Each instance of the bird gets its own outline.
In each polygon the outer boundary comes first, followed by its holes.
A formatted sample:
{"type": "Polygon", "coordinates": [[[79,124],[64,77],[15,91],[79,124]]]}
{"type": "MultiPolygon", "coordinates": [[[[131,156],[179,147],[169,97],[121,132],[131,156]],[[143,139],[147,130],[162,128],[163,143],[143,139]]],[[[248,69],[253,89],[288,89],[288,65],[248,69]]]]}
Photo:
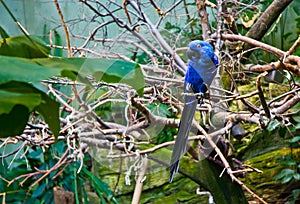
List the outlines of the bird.
{"type": "Polygon", "coordinates": [[[213,48],[211,44],[207,42],[199,40],[195,40],[190,42],[188,47],[187,54],[188,58],[187,71],[185,75],[184,86],[184,106],[181,117],[180,121],[177,135],[171,159],[169,168],[170,172],[169,183],[171,183],[175,175],[178,171],[181,157],[186,151],[188,140],[188,136],[191,128],[194,115],[198,103],[202,106],[204,94],[207,92],[217,72],[218,63],[218,59],[214,52],[213,48]]]}

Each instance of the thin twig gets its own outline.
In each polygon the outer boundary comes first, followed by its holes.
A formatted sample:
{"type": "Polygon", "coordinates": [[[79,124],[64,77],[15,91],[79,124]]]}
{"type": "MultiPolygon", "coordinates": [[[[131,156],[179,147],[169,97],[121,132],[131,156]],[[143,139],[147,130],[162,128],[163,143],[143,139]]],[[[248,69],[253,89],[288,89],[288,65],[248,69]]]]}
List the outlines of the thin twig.
{"type": "Polygon", "coordinates": [[[23,148],[27,143],[27,141],[24,141],[19,147],[12,151],[4,155],[0,155],[1,160],[2,159],[8,157],[17,153],[22,149],[23,149],[23,148]]]}
{"type": "Polygon", "coordinates": [[[69,34],[68,29],[67,27],[62,13],[58,2],[57,0],[54,0],[55,5],[61,20],[63,28],[64,28],[65,33],[66,37],[66,41],[68,50],[68,57],[72,57],[72,52],[71,47],[69,34]]]}
{"type": "Polygon", "coordinates": [[[288,56],[292,54],[300,44],[300,34],[297,39],[294,43],[290,48],[286,54],[286,56],[288,56]]]}
{"type": "Polygon", "coordinates": [[[37,180],[32,184],[31,184],[29,188],[31,189],[36,185],[42,180],[46,177],[53,171],[57,169],[64,163],[66,155],[67,157],[69,150],[70,149],[67,149],[57,163],[51,168],[37,180]]]}
{"type": "Polygon", "coordinates": [[[109,126],[90,108],[89,107],[80,97],[78,92],[77,89],[76,85],[72,85],[72,89],[74,93],[74,95],[76,99],[79,103],[85,110],[88,114],[89,114],[102,126],[106,128],[109,128],[109,126]]]}

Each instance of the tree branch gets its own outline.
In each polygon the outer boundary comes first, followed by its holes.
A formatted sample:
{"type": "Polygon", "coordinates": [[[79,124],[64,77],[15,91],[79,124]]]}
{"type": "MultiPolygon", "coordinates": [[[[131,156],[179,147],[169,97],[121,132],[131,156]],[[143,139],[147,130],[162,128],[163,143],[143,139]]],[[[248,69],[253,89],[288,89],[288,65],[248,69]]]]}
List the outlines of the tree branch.
{"type": "Polygon", "coordinates": [[[60,8],[59,4],[57,0],[54,0],[55,5],[56,7],[61,20],[62,24],[63,27],[65,32],[67,45],[68,49],[68,57],[72,57],[71,47],[70,43],[70,39],[68,29],[65,22],[63,15],[60,8]]]}
{"type": "MultiPolygon", "coordinates": [[[[252,38],[256,40],[260,40],[265,34],[273,24],[276,20],[286,8],[293,0],[274,0],[270,5],[262,14],[261,16],[251,28],[246,35],[247,37],[252,38]]],[[[246,48],[249,49],[250,47],[246,48]]]]}

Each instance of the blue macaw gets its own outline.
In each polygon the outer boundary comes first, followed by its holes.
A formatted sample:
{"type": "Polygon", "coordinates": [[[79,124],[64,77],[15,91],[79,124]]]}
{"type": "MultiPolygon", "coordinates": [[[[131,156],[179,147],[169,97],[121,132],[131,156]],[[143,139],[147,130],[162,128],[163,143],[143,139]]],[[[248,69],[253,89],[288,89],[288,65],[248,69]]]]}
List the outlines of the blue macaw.
{"type": "Polygon", "coordinates": [[[208,43],[203,41],[197,40],[193,40],[189,45],[187,53],[189,59],[187,71],[185,76],[184,91],[185,95],[184,96],[185,103],[180,121],[179,128],[173,151],[171,160],[170,165],[170,175],[169,182],[171,183],[173,179],[174,174],[178,172],[180,160],[181,157],[186,151],[187,144],[188,140],[188,136],[191,128],[194,115],[198,103],[202,104],[204,95],[208,88],[212,82],[217,72],[218,57],[214,54],[213,47],[208,43]]]}

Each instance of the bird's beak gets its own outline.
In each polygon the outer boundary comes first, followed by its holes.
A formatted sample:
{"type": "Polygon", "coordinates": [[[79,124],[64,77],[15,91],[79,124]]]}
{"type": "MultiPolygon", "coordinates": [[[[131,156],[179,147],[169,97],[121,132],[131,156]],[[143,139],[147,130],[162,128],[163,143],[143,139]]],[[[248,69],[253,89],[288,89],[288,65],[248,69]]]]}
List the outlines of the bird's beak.
{"type": "Polygon", "coordinates": [[[187,53],[188,59],[192,60],[195,59],[199,60],[200,58],[200,53],[197,51],[193,50],[189,48],[187,51],[187,53]]]}

